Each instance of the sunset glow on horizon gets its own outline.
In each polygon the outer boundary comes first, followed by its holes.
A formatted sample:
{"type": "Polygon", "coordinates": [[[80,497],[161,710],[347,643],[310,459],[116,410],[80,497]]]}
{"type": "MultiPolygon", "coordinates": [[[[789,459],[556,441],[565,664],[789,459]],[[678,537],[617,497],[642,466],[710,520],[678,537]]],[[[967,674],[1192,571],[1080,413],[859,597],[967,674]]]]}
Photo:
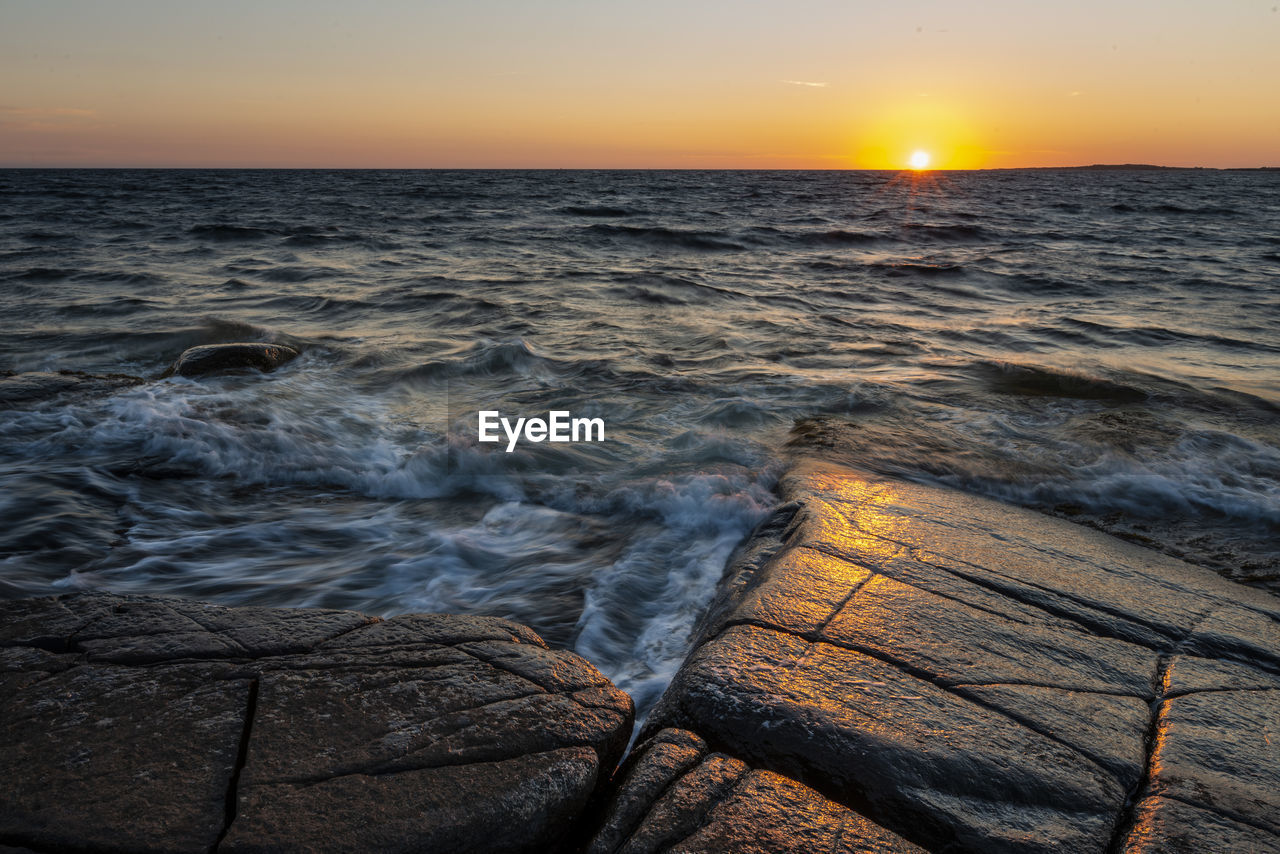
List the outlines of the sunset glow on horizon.
{"type": "Polygon", "coordinates": [[[970,7],[917,1],[886,9],[873,3],[802,2],[618,4],[554,0],[536,5],[483,0],[471,4],[230,2],[211,7],[153,2],[23,2],[0,10],[0,166],[161,166],[415,168],[915,168],[912,152],[928,152],[927,168],[939,170],[1142,162],[1173,166],[1244,167],[1280,165],[1280,50],[1280,16],[1272,0],[1207,6],[1197,3],[1083,3],[1051,10],[1010,1],[970,7]]]}

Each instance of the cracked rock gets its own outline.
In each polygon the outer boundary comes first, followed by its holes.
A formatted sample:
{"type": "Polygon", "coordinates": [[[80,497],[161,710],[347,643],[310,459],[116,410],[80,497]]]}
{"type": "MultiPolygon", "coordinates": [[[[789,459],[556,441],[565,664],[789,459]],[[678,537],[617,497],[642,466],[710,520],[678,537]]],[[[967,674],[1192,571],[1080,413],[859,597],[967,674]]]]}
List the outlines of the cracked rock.
{"type": "Polygon", "coordinates": [[[84,594],[0,602],[0,843],[37,850],[240,851],[436,850],[441,851],[552,851],[572,839],[579,814],[620,758],[630,734],[634,711],[630,699],[579,656],[547,648],[533,631],[500,619],[413,614],[384,620],[344,611],[220,607],[168,599],[84,594]]]}
{"type": "Polygon", "coordinates": [[[604,822],[587,849],[587,854],[657,854],[668,851],[779,854],[918,854],[923,850],[802,784],[778,774],[753,768],[741,761],[709,750],[701,738],[687,731],[666,728],[640,747],[629,761],[604,822]]]}
{"type": "MultiPolygon", "coordinates": [[[[734,760],[809,786],[877,825],[932,850],[966,852],[1275,850],[1280,842],[1280,742],[1273,731],[1280,711],[1280,600],[1265,592],[1236,585],[1211,572],[1058,519],[949,490],[885,479],[827,463],[808,460],[783,478],[781,509],[754,536],[729,569],[688,659],[649,719],[642,737],[655,737],[664,728],[685,729],[734,760]]],[[[617,851],[641,837],[619,835],[636,813],[625,785],[599,838],[617,851]]],[[[689,835],[677,849],[696,850],[689,835]]]]}

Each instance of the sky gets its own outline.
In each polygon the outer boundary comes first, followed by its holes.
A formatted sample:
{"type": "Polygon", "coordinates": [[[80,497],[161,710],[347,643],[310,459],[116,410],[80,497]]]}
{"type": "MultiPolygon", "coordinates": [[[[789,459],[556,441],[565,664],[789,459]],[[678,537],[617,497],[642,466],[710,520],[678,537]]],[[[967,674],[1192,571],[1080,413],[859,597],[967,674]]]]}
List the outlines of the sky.
{"type": "Polygon", "coordinates": [[[118,0],[0,0],[0,166],[299,167],[372,168],[905,168],[919,151],[937,168],[987,168],[1125,163],[1220,167],[1280,166],[1280,0],[896,2],[816,0],[708,2],[697,0],[476,0],[397,2],[118,0]]]}

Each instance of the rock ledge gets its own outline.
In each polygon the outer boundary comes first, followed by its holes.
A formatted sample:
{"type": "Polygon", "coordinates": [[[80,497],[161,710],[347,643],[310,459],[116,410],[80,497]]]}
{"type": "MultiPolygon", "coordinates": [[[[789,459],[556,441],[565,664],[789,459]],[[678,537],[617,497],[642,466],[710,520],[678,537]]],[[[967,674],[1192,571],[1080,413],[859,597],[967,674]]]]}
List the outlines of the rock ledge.
{"type": "Polygon", "coordinates": [[[649,719],[642,737],[659,737],[663,728],[686,730],[734,761],[783,775],[927,849],[954,852],[1135,852],[1280,851],[1280,600],[1204,570],[1060,520],[948,490],[888,480],[812,461],[798,466],[781,484],[787,504],[758,532],[727,574],[691,655],[649,719]]]}
{"type": "Polygon", "coordinates": [[[551,851],[571,841],[579,814],[621,756],[631,731],[633,708],[628,698],[578,655],[550,649],[529,629],[499,619],[413,614],[384,620],[344,611],[221,607],[168,599],[99,594],[0,602],[0,844],[37,850],[240,851],[551,851]]]}

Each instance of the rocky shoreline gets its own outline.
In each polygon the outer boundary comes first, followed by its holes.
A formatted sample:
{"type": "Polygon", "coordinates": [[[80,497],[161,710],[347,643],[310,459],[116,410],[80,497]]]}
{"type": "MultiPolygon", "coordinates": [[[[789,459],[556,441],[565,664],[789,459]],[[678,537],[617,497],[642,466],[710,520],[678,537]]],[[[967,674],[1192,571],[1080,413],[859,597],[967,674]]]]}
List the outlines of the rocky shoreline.
{"type": "Polygon", "coordinates": [[[578,655],[550,649],[525,627],[493,619],[414,614],[382,621],[353,612],[235,608],[150,598],[81,595],[0,603],[0,728],[0,844],[30,850],[278,851],[317,850],[658,852],[663,851],[1280,852],[1280,600],[1185,563],[1060,520],[952,491],[879,478],[833,464],[810,461],[797,465],[780,486],[785,503],[751,538],[727,571],[686,662],[644,728],[639,745],[616,772],[632,727],[632,702],[578,655]]]}
{"type": "Polygon", "coordinates": [[[499,619],[415,614],[383,620],[345,611],[227,608],[177,600],[97,595],[8,601],[0,609],[4,693],[0,768],[0,843],[36,851],[555,850],[571,845],[576,819],[621,757],[632,728],[632,701],[579,656],[549,648],[530,630],[499,619]]]}
{"type": "Polygon", "coordinates": [[[692,653],[646,726],[691,729],[722,752],[804,782],[930,850],[992,852],[1280,851],[1280,744],[1270,731],[1280,719],[1280,600],[1209,572],[1072,524],[952,491],[883,479],[822,462],[795,468],[779,488],[788,500],[729,572],[692,653]]]}

